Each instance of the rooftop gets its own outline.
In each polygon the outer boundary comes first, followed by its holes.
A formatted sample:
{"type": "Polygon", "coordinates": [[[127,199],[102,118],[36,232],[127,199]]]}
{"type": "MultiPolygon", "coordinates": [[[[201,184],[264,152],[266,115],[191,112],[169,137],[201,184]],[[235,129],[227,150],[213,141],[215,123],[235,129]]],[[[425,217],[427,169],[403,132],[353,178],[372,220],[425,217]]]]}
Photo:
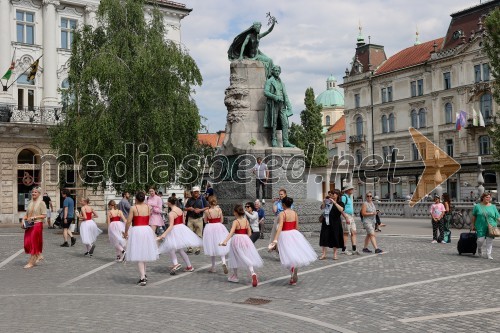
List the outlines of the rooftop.
{"type": "Polygon", "coordinates": [[[328,130],[326,134],[327,135],[338,133],[345,132],[346,123],[345,122],[345,117],[343,114],[328,130]]]}
{"type": "Polygon", "coordinates": [[[198,142],[203,145],[208,145],[214,148],[217,148],[221,146],[224,140],[225,136],[225,131],[220,131],[216,133],[199,133],[198,136],[198,142]]]}

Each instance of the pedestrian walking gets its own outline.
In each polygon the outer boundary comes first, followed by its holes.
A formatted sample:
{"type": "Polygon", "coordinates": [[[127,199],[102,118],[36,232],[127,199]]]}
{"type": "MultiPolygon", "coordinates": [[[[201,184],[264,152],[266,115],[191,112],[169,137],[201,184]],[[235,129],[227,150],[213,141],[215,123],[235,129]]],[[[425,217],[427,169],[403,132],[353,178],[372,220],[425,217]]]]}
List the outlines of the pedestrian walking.
{"type": "Polygon", "coordinates": [[[156,195],[156,190],[153,188],[149,188],[149,196],[147,199],[147,204],[150,208],[151,213],[149,221],[151,228],[155,234],[158,227],[164,227],[165,225],[162,216],[163,206],[163,202],[160,196],[156,195]]]}
{"type": "Polygon", "coordinates": [[[482,248],[485,243],[486,245],[486,258],[492,260],[492,248],[494,236],[490,235],[488,232],[488,224],[496,228],[497,224],[500,219],[500,215],[497,208],[491,202],[492,198],[490,192],[485,192],[480,197],[480,202],[474,206],[472,214],[471,226],[471,230],[476,230],[477,236],[477,244],[478,256],[482,258],[482,248]]]}
{"type": "Polygon", "coordinates": [[[68,189],[61,189],[61,195],[63,199],[63,223],[62,221],[63,235],[64,243],[59,246],[64,247],[69,247],[68,240],[69,236],[71,241],[71,246],[74,246],[76,242],[76,238],[73,235],[70,229],[70,225],[74,222],[75,212],[74,200],[70,197],[70,193],[68,189]]]}
{"type": "Polygon", "coordinates": [[[229,247],[222,247],[218,245],[229,235],[227,228],[223,224],[223,215],[222,211],[218,205],[216,196],[213,195],[208,198],[209,208],[204,213],[204,220],[206,224],[203,235],[203,246],[204,254],[211,257],[211,261],[212,265],[209,272],[214,273],[216,272],[215,261],[216,263],[216,257],[220,257],[222,262],[222,266],[224,274],[228,274],[228,270],[226,262],[226,256],[229,251],[229,247]]]}
{"type": "Polygon", "coordinates": [[[54,211],[53,206],[51,199],[48,194],[49,193],[44,193],[43,197],[42,199],[46,206],[46,217],[48,228],[49,229],[55,229],[55,226],[51,225],[51,212],[53,212],[54,211]]]}
{"type": "Polygon", "coordinates": [[[440,197],[437,193],[434,196],[434,203],[430,207],[429,213],[430,212],[433,231],[433,238],[432,243],[443,243],[444,231],[443,219],[445,211],[445,207],[440,201],[440,197]],[[439,237],[438,234],[438,229],[439,231],[439,237]]]}
{"type": "MultiPolygon", "coordinates": [[[[209,208],[208,203],[204,197],[200,195],[200,187],[196,186],[193,189],[193,193],[192,197],[188,199],[185,205],[187,213],[187,226],[201,238],[203,234],[203,212],[209,208]]],[[[200,254],[200,247],[196,247],[193,252],[197,255],[200,254]]],[[[194,249],[190,247],[186,253],[192,253],[194,249]]]]}
{"type": "Polygon", "coordinates": [[[125,222],[127,221],[129,214],[131,206],[129,201],[130,195],[130,193],[128,192],[122,192],[122,198],[119,203],[118,206],[118,208],[122,213],[125,218],[125,222]]]}
{"type": "Polygon", "coordinates": [[[156,239],[159,240],[164,240],[159,247],[159,252],[169,254],[171,258],[173,266],[171,268],[170,274],[175,275],[177,271],[182,267],[178,262],[176,252],[180,254],[186,265],[185,271],[190,272],[195,271],[184,249],[190,247],[198,247],[202,245],[202,240],[184,224],[184,219],[183,212],[176,205],[176,199],[170,197],[167,202],[168,208],[170,208],[169,219],[169,226],[163,234],[156,239]]]}
{"type": "Polygon", "coordinates": [[[262,162],[262,157],[257,157],[257,162],[252,171],[253,173],[256,177],[256,199],[260,199],[260,189],[262,189],[262,203],[265,203],[266,193],[266,188],[267,182],[269,178],[269,170],[266,164],[262,162]]]}
{"type": "Polygon", "coordinates": [[[95,243],[98,236],[103,232],[97,226],[93,218],[97,218],[98,216],[90,205],[90,200],[87,198],[83,198],[80,202],[82,206],[80,210],[80,217],[83,221],[80,225],[80,236],[82,243],[86,246],[86,250],[85,256],[89,255],[89,257],[92,257],[96,246],[95,243]]]}
{"type": "Polygon", "coordinates": [[[245,213],[246,217],[249,222],[252,232],[251,236],[250,237],[253,243],[254,243],[258,240],[260,236],[259,227],[259,215],[253,202],[247,202],[244,207],[245,209],[245,213]]]}
{"type": "Polygon", "coordinates": [[[149,221],[151,210],[149,206],[145,202],[145,196],[144,192],[138,192],[135,197],[136,201],[134,207],[132,205],[125,229],[124,238],[128,240],[127,244],[126,261],[137,262],[140,275],[140,278],[137,284],[145,287],[147,283],[146,266],[146,262],[154,261],[158,259],[158,249],[155,236],[153,230],[149,225],[149,221]]]}
{"type": "Polygon", "coordinates": [[[322,248],[322,254],[319,259],[320,260],[326,259],[327,253],[327,248],[333,248],[333,260],[339,260],[337,255],[339,247],[341,250],[344,246],[343,232],[341,218],[342,213],[344,209],[344,205],[341,200],[341,193],[339,190],[329,191],[320,208],[323,210],[322,217],[322,223],[319,244],[322,248]]]}
{"type": "Polygon", "coordinates": [[[249,223],[245,217],[245,213],[242,205],[236,205],[233,210],[233,212],[235,219],[232,223],[231,229],[225,240],[220,245],[226,247],[230,239],[229,262],[229,267],[233,270],[233,274],[228,278],[228,282],[239,283],[238,272],[238,268],[248,269],[252,278],[252,286],[255,287],[258,285],[257,273],[253,270],[263,266],[263,261],[250,238],[252,232],[249,223]]]}
{"type": "Polygon", "coordinates": [[[24,267],[26,269],[30,269],[44,259],[42,254],[43,250],[43,225],[47,210],[42,199],[41,188],[39,187],[33,187],[31,194],[31,200],[27,208],[27,213],[23,218],[23,222],[21,226],[25,230],[24,237],[24,249],[25,253],[30,255],[28,262],[24,267]]]}
{"type": "Polygon", "coordinates": [[[108,233],[109,240],[111,245],[115,248],[116,256],[116,261],[123,261],[125,258],[125,254],[126,240],[122,237],[125,230],[125,222],[126,220],[122,212],[123,211],[118,210],[116,203],[113,199],[108,202],[108,213],[107,217],[108,233]]]}
{"type": "Polygon", "coordinates": [[[310,244],[302,234],[298,231],[299,223],[299,219],[297,213],[291,209],[294,200],[288,196],[282,199],[283,212],[279,214],[278,228],[274,239],[270,246],[271,247],[278,247],[281,265],[288,270],[290,270],[291,276],[289,283],[291,285],[295,285],[298,280],[298,269],[301,267],[306,266],[318,259],[316,253],[310,244]]]}
{"type": "Polygon", "coordinates": [[[342,226],[344,235],[344,246],[342,250],[341,254],[348,255],[354,254],[355,256],[360,254],[356,247],[357,241],[357,230],[354,217],[353,192],[354,189],[352,185],[348,185],[344,190],[344,194],[342,195],[341,200],[344,205],[344,210],[342,215],[344,218],[342,226]],[[346,248],[349,237],[350,236],[352,248],[352,252],[349,252],[346,248]]]}
{"type": "Polygon", "coordinates": [[[365,253],[372,253],[372,250],[368,249],[369,242],[373,247],[376,254],[381,254],[384,252],[378,247],[375,234],[376,218],[378,213],[373,200],[373,196],[371,192],[367,192],[366,195],[366,201],[362,204],[361,213],[363,226],[366,231],[366,235],[362,252],[365,253]]]}

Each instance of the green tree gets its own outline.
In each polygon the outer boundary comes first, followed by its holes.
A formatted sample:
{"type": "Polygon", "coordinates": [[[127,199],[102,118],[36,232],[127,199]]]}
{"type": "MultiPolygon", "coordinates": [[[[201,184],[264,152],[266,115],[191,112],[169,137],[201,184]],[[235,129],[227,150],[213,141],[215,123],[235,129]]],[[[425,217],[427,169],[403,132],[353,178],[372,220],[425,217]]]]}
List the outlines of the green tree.
{"type": "MultiPolygon", "coordinates": [[[[498,7],[489,14],[485,21],[485,26],[487,33],[486,37],[484,40],[484,48],[490,61],[490,70],[493,75],[492,88],[494,99],[500,106],[500,9],[498,7]]],[[[493,155],[497,162],[500,158],[500,132],[498,118],[497,114],[497,121],[495,121],[495,125],[488,131],[492,139],[493,155]]],[[[500,169],[500,164],[496,166],[500,169]]]]}
{"type": "Polygon", "coordinates": [[[71,87],[65,93],[71,102],[68,107],[65,122],[50,130],[52,147],[62,154],[76,158],[76,163],[80,161],[82,185],[96,189],[111,180],[116,190],[132,190],[155,184],[167,184],[173,182],[179,172],[176,168],[197,143],[197,134],[200,128],[200,118],[197,106],[191,96],[193,86],[201,84],[202,78],[195,61],[177,44],[165,38],[167,30],[163,22],[163,17],[158,8],[152,8],[150,21],[144,18],[144,0],[101,0],[97,15],[100,27],[94,29],[90,26],[85,26],[74,33],[68,78],[71,87]],[[115,156],[120,153],[127,156],[115,156]]]}
{"type": "Polygon", "coordinates": [[[308,88],[305,93],[304,103],[306,108],[300,113],[301,121],[301,125],[296,124],[292,124],[290,131],[290,141],[298,147],[302,149],[306,152],[306,165],[312,167],[326,166],[328,161],[327,154],[327,149],[325,145],[322,130],[322,106],[316,103],[313,88],[308,88]],[[314,148],[314,153],[309,149],[314,148]]]}

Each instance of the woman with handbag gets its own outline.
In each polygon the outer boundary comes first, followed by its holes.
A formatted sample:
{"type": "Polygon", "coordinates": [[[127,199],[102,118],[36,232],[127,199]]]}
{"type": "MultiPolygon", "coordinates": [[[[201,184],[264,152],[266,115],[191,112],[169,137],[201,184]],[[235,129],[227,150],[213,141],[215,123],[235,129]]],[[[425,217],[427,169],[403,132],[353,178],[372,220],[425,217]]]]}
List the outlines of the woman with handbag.
{"type": "Polygon", "coordinates": [[[341,200],[341,194],[339,190],[334,190],[333,192],[329,191],[327,196],[321,206],[323,210],[320,220],[322,224],[321,228],[319,244],[322,248],[322,254],[319,259],[320,260],[326,259],[327,248],[333,248],[333,260],[338,260],[337,254],[338,248],[342,249],[344,247],[343,230],[341,220],[341,215],[344,209],[344,204],[341,200]]]}
{"type": "Polygon", "coordinates": [[[478,256],[482,258],[482,247],[485,242],[486,244],[486,250],[487,258],[491,260],[493,259],[491,255],[492,249],[492,244],[494,237],[500,237],[500,230],[497,226],[497,222],[500,218],[500,215],[497,208],[491,204],[491,194],[488,192],[484,192],[480,198],[480,202],[474,206],[472,214],[471,226],[471,230],[476,230],[477,236],[477,244],[478,256]]]}
{"type": "Polygon", "coordinates": [[[30,254],[30,258],[28,262],[24,267],[26,269],[32,268],[39,262],[44,259],[42,255],[43,243],[43,225],[46,214],[46,210],[45,205],[42,199],[40,186],[32,189],[32,199],[29,204],[27,209],[27,213],[23,218],[22,228],[25,229],[24,244],[25,253],[30,254]]]}

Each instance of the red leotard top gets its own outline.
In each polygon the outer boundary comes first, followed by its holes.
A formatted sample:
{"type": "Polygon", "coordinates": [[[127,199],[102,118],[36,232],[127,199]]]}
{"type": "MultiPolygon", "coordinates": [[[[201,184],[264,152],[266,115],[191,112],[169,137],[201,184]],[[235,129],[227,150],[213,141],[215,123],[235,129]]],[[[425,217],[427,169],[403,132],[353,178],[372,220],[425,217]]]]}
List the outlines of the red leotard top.
{"type": "Polygon", "coordinates": [[[132,226],[149,226],[149,216],[134,216],[133,219],[132,226]]]}
{"type": "Polygon", "coordinates": [[[86,212],[85,215],[86,220],[92,220],[92,212],[86,212]]]}
{"type": "Polygon", "coordinates": [[[286,215],[283,211],[284,215],[284,219],[282,229],[282,231],[286,231],[295,230],[296,228],[296,221],[286,221],[286,215]]]}
{"type": "Polygon", "coordinates": [[[176,225],[183,224],[184,222],[184,220],[183,215],[181,215],[177,216],[174,220],[174,225],[176,225]]]}
{"type": "Polygon", "coordinates": [[[110,219],[111,222],[117,222],[121,221],[121,220],[120,216],[112,216],[110,219]]]}
{"type": "Polygon", "coordinates": [[[208,217],[208,223],[220,223],[222,222],[222,218],[219,216],[220,217],[216,217],[212,218],[210,212],[211,211],[207,211],[208,217]]]}
{"type": "Polygon", "coordinates": [[[247,236],[248,232],[246,227],[245,229],[237,229],[235,230],[235,234],[243,234],[245,235],[246,234],[247,236]]]}

